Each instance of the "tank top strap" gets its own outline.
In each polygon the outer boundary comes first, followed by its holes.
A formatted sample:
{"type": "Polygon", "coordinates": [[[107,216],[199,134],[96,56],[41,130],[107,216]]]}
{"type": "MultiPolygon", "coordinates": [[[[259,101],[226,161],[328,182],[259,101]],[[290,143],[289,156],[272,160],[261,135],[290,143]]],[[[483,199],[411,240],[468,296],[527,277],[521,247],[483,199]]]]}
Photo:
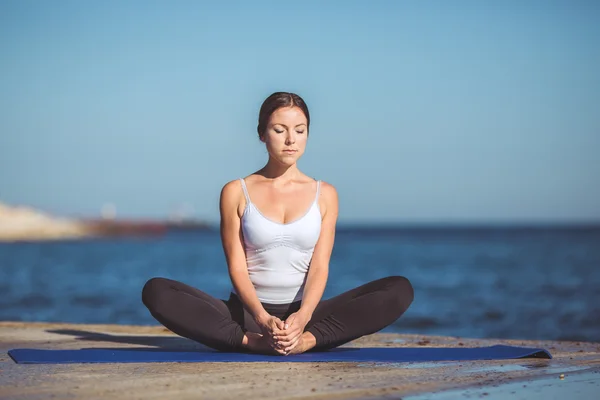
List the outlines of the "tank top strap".
{"type": "Polygon", "coordinates": [[[317,180],[317,185],[316,196],[315,200],[317,203],[319,199],[320,191],[321,181],[319,180],[317,180]]]}
{"type": "Polygon", "coordinates": [[[247,205],[248,205],[251,203],[249,195],[245,182],[243,178],[240,178],[241,185],[246,199],[247,205]]]}

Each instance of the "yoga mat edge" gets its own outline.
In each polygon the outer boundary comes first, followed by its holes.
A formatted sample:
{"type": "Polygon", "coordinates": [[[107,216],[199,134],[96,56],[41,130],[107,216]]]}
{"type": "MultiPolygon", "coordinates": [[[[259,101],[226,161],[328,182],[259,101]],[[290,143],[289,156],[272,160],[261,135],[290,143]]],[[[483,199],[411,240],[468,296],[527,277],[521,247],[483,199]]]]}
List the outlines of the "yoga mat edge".
{"type": "Polygon", "coordinates": [[[106,363],[188,362],[395,362],[456,361],[531,358],[540,358],[551,359],[552,355],[546,349],[498,345],[485,347],[438,348],[434,347],[358,348],[338,348],[323,352],[311,352],[290,356],[275,356],[246,353],[229,353],[213,351],[183,351],[179,349],[145,348],[93,348],[70,350],[54,350],[21,348],[8,350],[8,354],[15,363],[24,364],[106,363]]]}

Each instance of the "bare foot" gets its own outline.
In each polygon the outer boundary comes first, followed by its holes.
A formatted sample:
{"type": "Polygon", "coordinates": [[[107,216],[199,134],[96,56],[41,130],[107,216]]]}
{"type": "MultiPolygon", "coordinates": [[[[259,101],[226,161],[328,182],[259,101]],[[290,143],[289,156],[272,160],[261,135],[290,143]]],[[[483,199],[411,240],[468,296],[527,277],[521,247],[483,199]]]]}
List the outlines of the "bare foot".
{"type": "Polygon", "coordinates": [[[266,337],[261,334],[252,332],[246,332],[246,337],[243,342],[244,347],[248,348],[252,352],[260,354],[275,355],[282,355],[283,353],[275,350],[269,343],[266,337]]]}
{"type": "Polygon", "coordinates": [[[313,348],[316,344],[316,340],[314,336],[309,332],[304,332],[301,336],[297,345],[287,353],[288,355],[299,354],[303,353],[313,348]]]}

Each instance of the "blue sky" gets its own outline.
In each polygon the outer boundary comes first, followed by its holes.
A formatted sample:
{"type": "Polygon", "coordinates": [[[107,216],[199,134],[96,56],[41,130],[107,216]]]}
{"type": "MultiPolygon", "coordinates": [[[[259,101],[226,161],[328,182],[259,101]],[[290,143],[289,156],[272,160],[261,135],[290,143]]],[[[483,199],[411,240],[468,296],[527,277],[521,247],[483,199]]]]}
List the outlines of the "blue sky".
{"type": "Polygon", "coordinates": [[[1,1],[0,5],[0,202],[29,205],[64,215],[98,216],[103,203],[115,203],[119,216],[162,218],[187,203],[196,218],[218,221],[218,194],[224,183],[262,167],[267,154],[256,136],[257,112],[263,99],[275,90],[293,91],[304,97],[311,111],[312,125],[307,152],[299,165],[308,174],[336,185],[340,195],[340,222],[481,223],[600,221],[600,23],[600,6],[595,1],[460,1],[240,2],[161,1],[46,1],[1,1]]]}

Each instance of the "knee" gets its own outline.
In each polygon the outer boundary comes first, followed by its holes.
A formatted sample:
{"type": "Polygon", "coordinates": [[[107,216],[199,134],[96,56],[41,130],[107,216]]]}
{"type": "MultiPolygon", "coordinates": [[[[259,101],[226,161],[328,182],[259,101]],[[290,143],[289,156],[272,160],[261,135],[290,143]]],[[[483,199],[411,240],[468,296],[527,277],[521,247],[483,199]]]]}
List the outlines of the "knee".
{"type": "Polygon", "coordinates": [[[167,281],[165,278],[154,277],[148,280],[145,284],[142,290],[142,301],[145,306],[151,310],[155,310],[160,303],[160,299],[161,295],[166,287],[167,281]]]}
{"type": "Polygon", "coordinates": [[[399,312],[404,313],[412,303],[414,299],[414,291],[413,287],[411,283],[406,277],[402,276],[391,276],[387,278],[391,287],[390,292],[392,304],[393,308],[399,312]]]}

